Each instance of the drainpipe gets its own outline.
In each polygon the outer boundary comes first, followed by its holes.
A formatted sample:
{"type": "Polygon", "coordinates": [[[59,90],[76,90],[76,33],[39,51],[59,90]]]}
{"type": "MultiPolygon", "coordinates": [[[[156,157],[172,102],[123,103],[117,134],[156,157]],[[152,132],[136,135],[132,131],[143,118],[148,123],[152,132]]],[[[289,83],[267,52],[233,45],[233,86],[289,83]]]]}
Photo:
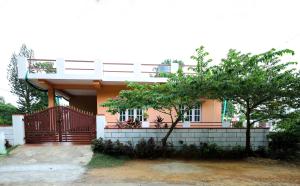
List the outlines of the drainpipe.
{"type": "Polygon", "coordinates": [[[224,119],[227,107],[227,100],[224,100],[224,103],[222,117],[222,121],[223,123],[224,119]]]}

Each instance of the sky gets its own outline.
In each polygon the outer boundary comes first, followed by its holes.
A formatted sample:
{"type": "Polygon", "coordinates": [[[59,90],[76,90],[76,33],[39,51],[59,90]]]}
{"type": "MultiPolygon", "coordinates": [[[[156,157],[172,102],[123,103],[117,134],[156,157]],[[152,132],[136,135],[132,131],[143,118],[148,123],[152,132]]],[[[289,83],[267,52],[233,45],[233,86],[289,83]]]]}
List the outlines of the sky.
{"type": "Polygon", "coordinates": [[[10,93],[10,87],[7,80],[7,68],[11,55],[18,52],[23,43],[34,50],[36,58],[52,59],[61,58],[68,59],[99,60],[107,62],[128,62],[159,63],[165,59],[179,59],[187,63],[192,63],[190,56],[194,54],[195,49],[201,45],[205,47],[216,64],[225,57],[229,49],[233,48],[245,52],[257,53],[266,51],[272,48],[282,49],[289,48],[295,51],[296,55],[287,60],[300,61],[300,21],[299,0],[182,0],[25,0],[0,0],[0,96],[4,97],[6,101],[16,105],[16,97],[10,93]]]}

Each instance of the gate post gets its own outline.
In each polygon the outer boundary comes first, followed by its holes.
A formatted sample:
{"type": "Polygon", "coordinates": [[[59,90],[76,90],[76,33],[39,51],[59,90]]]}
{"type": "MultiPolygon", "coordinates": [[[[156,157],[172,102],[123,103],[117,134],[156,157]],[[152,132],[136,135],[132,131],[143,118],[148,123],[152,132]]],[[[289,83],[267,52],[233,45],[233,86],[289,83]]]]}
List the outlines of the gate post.
{"type": "Polygon", "coordinates": [[[24,115],[12,115],[13,129],[13,141],[14,145],[21,145],[25,144],[25,129],[23,118],[24,120],[24,115]]]}
{"type": "Polygon", "coordinates": [[[104,115],[97,115],[96,118],[96,135],[97,139],[101,137],[102,138],[104,138],[104,129],[106,124],[106,120],[104,115]]]}

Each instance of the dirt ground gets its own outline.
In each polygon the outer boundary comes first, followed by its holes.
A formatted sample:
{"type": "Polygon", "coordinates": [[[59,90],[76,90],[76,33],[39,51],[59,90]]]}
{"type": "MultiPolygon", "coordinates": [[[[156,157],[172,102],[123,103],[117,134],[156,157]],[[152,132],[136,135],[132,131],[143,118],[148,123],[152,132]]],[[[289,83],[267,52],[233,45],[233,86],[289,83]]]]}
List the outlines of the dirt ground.
{"type": "Polygon", "coordinates": [[[105,168],[89,169],[86,165],[90,160],[92,156],[90,146],[40,145],[35,146],[29,145],[25,145],[17,148],[7,157],[2,157],[0,163],[0,185],[31,185],[61,185],[65,186],[74,185],[97,185],[102,186],[106,185],[115,186],[160,186],[183,185],[273,185],[300,185],[300,166],[295,164],[279,162],[278,161],[262,159],[251,159],[240,161],[188,161],[166,160],[128,160],[124,165],[110,168],[105,168]]]}
{"type": "Polygon", "coordinates": [[[237,161],[185,161],[163,160],[150,160],[146,161],[142,160],[135,160],[127,162],[124,166],[110,168],[92,169],[88,170],[81,180],[76,182],[77,184],[86,183],[84,184],[115,185],[117,186],[122,185],[239,185],[300,185],[300,169],[299,165],[279,162],[273,160],[257,159],[247,159],[249,160],[237,161]]]}

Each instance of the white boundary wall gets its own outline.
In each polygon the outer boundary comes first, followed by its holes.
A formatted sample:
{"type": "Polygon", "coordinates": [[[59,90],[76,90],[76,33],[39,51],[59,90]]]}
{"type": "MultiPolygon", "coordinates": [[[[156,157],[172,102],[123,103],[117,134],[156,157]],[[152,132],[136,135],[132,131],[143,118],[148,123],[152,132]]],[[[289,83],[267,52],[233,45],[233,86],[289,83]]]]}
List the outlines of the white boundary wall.
{"type": "Polygon", "coordinates": [[[13,125],[11,126],[0,127],[0,132],[4,132],[5,139],[7,139],[11,145],[21,145],[25,144],[25,132],[24,123],[23,118],[24,120],[24,115],[12,115],[12,121],[13,125]]]}
{"type": "Polygon", "coordinates": [[[14,144],[14,140],[13,127],[11,126],[0,126],[0,133],[3,132],[5,137],[5,139],[6,139],[8,140],[10,144],[14,144]]]}
{"type": "MultiPolygon", "coordinates": [[[[194,144],[198,146],[202,143],[215,143],[220,146],[224,148],[232,147],[238,145],[245,146],[246,134],[246,129],[225,128],[221,128],[213,129],[214,128],[206,129],[194,129],[174,129],[169,138],[168,141],[173,143],[174,147],[179,147],[183,144],[188,144],[186,145],[194,144]]],[[[107,141],[109,139],[113,141],[119,140],[121,142],[130,142],[134,145],[142,138],[146,139],[146,140],[152,137],[157,141],[159,141],[164,137],[168,130],[169,129],[104,129],[104,137],[107,141]]],[[[258,128],[256,129],[251,129],[251,140],[252,148],[255,149],[260,146],[267,147],[268,143],[267,136],[269,133],[269,128],[258,128]]]]}

